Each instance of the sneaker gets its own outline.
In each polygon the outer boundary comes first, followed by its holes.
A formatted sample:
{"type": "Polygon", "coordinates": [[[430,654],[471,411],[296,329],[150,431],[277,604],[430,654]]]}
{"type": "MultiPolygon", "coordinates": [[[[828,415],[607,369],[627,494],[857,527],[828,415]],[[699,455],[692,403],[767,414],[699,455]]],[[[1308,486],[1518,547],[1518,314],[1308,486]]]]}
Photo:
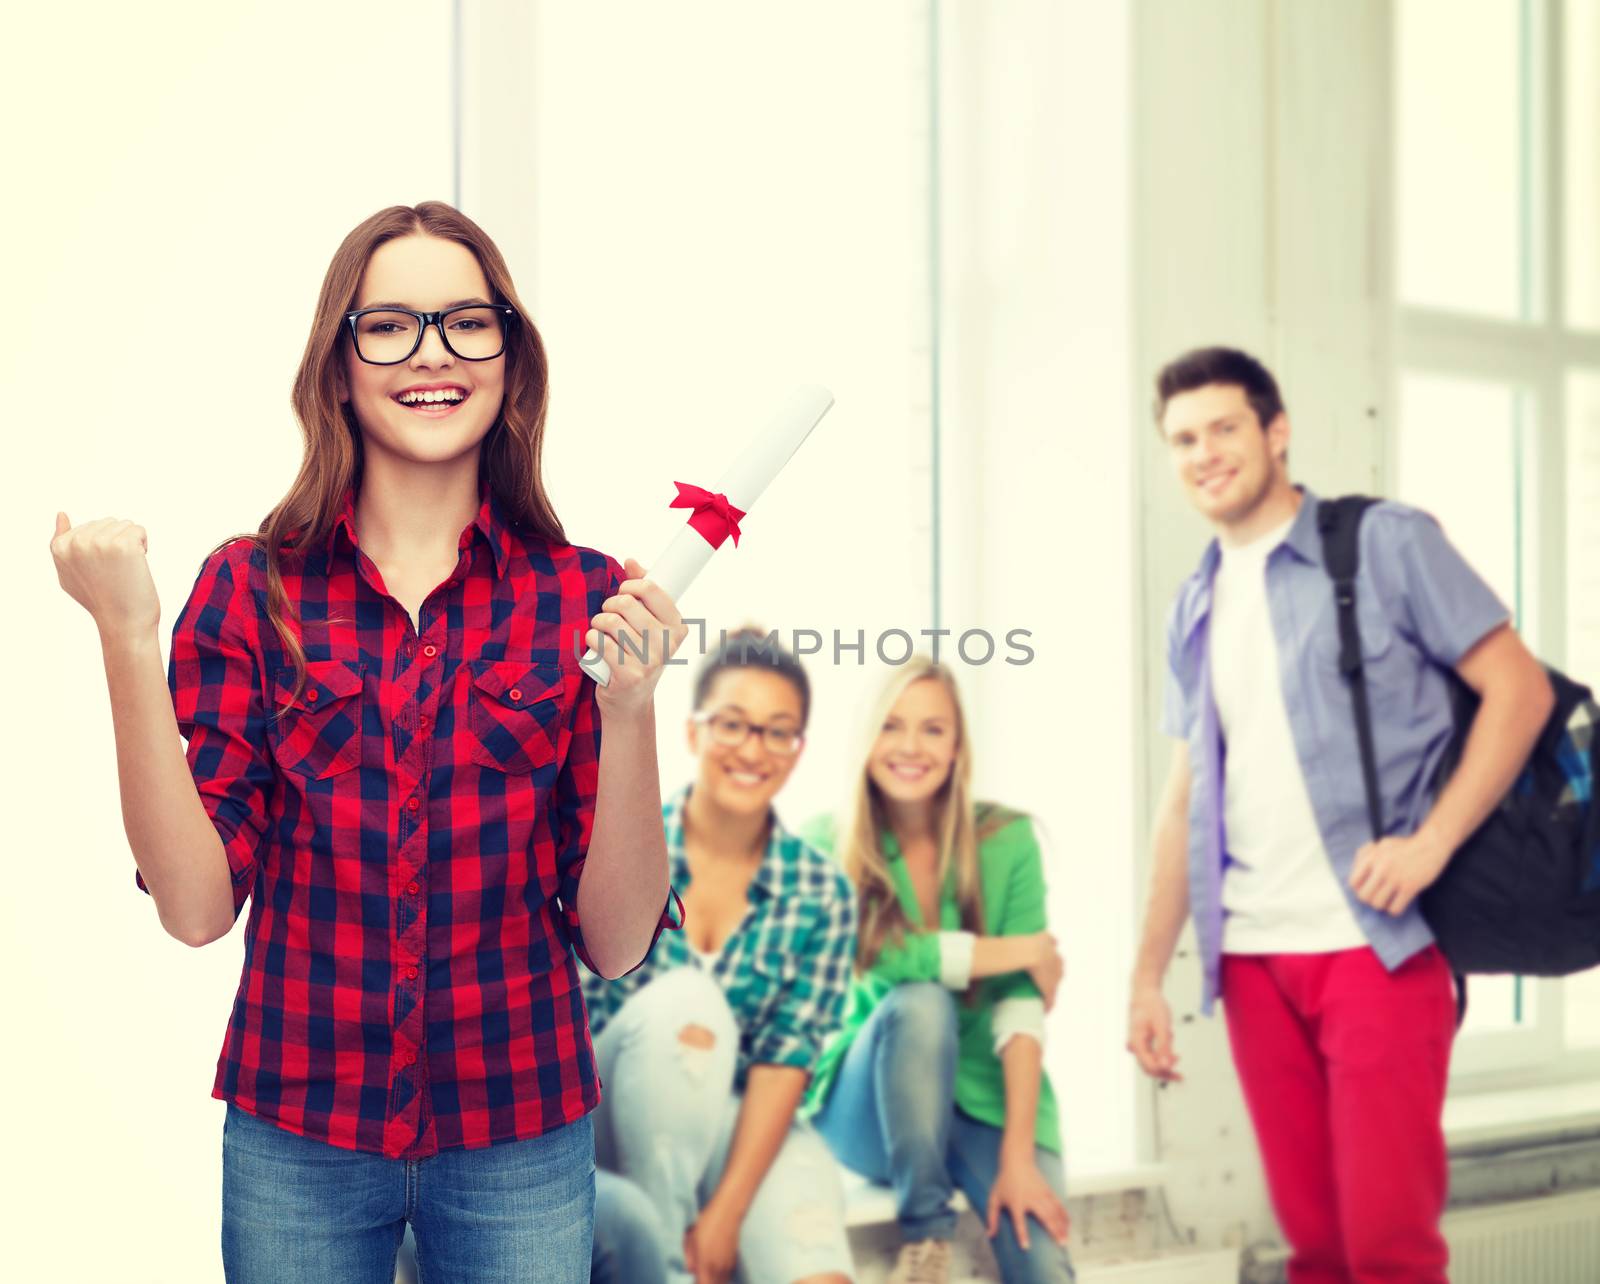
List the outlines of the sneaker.
{"type": "Polygon", "coordinates": [[[888,1284],[948,1284],[950,1274],[951,1252],[950,1242],[943,1240],[929,1239],[902,1245],[895,1267],[889,1278],[888,1284]]]}

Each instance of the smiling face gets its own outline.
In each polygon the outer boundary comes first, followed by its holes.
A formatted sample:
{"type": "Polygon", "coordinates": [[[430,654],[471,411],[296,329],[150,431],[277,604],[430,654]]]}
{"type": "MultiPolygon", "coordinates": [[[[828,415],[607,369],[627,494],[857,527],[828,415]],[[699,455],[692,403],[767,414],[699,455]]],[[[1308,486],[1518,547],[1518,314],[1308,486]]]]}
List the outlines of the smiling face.
{"type": "Polygon", "coordinates": [[[1288,487],[1286,457],[1289,437],[1288,417],[1280,412],[1264,430],[1242,387],[1228,384],[1210,384],[1173,396],[1166,405],[1161,424],[1174,467],[1193,505],[1211,522],[1224,527],[1244,525],[1278,487],[1288,487]]]}
{"type": "MultiPolygon", "coordinates": [[[[362,431],[365,447],[418,463],[444,463],[475,449],[497,420],[504,395],[507,355],[481,361],[459,359],[445,347],[435,326],[429,326],[413,356],[395,365],[376,365],[360,360],[346,332],[336,378],[339,399],[349,404],[362,431]],[[452,390],[464,398],[455,402],[419,400],[419,392],[452,390]]],[[[359,284],[353,310],[392,303],[418,311],[437,311],[462,302],[492,302],[489,284],[473,252],[456,241],[417,233],[385,242],[372,253],[359,284]]]]}
{"type": "MultiPolygon", "coordinates": [[[[688,729],[689,747],[698,759],[695,790],[726,811],[743,815],[764,814],[798,762],[800,753],[785,755],[770,751],[761,733],[751,732],[737,747],[718,743],[709,724],[690,721],[688,729]]],[[[698,713],[735,716],[750,724],[778,727],[797,734],[803,731],[803,702],[798,688],[786,678],[764,668],[736,667],[718,672],[698,713]]]]}
{"type": "Polygon", "coordinates": [[[905,805],[930,802],[949,779],[958,750],[958,726],[956,706],[944,684],[935,678],[922,678],[910,683],[892,706],[873,745],[867,764],[868,777],[886,798],[905,805]]]}

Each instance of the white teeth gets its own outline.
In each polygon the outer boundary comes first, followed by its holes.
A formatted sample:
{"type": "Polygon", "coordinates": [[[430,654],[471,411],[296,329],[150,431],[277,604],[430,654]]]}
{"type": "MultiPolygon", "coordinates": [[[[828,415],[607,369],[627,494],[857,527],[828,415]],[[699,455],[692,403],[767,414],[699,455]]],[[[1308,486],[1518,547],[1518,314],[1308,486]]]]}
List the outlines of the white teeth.
{"type": "Polygon", "coordinates": [[[465,399],[465,394],[458,390],[451,389],[430,391],[401,393],[398,399],[402,404],[433,403],[448,402],[459,402],[465,399]]]}

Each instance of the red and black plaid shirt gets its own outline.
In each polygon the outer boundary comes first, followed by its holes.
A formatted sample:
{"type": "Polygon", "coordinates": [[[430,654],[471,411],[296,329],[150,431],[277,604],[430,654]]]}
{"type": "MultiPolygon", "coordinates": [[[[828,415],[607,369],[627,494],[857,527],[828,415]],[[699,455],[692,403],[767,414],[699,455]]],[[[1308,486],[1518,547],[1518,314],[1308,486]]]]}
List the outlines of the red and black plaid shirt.
{"type": "Polygon", "coordinates": [[[357,542],[350,494],[329,543],[283,573],[309,666],[305,691],[279,718],[295,673],[266,612],[265,556],[241,539],[208,558],[174,628],[168,677],[190,769],[228,855],[236,913],[250,897],[243,970],[212,1094],[290,1130],[346,1148],[408,1158],[530,1137],[579,1118],[598,1103],[599,1088],[573,951],[587,964],[576,900],[594,815],[601,731],[594,684],[578,669],[572,643],[624,576],[613,558],[513,530],[484,486],[481,509],[460,537],[457,568],[420,609],[420,634],[357,542]]]}

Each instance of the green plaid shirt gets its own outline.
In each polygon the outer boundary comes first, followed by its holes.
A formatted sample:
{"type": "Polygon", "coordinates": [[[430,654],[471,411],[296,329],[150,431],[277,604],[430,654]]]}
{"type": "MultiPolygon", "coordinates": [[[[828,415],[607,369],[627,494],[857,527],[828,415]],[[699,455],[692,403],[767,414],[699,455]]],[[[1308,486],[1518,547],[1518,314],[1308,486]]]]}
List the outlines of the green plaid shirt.
{"type": "MultiPolygon", "coordinates": [[[[597,1035],[631,995],[661,973],[681,967],[707,968],[724,991],[741,1032],[735,1085],[742,1090],[750,1065],[760,1063],[812,1070],[824,1044],[840,1025],[856,948],[856,906],[853,888],[833,860],[788,831],[773,812],[767,851],[748,888],[748,912],[711,962],[702,961],[681,931],[662,934],[644,964],[625,976],[609,982],[580,967],[591,1032],[597,1035]]],[[[673,887],[684,893],[691,882],[684,842],[683,814],[690,787],[685,786],[662,807],[673,887]]]]}

